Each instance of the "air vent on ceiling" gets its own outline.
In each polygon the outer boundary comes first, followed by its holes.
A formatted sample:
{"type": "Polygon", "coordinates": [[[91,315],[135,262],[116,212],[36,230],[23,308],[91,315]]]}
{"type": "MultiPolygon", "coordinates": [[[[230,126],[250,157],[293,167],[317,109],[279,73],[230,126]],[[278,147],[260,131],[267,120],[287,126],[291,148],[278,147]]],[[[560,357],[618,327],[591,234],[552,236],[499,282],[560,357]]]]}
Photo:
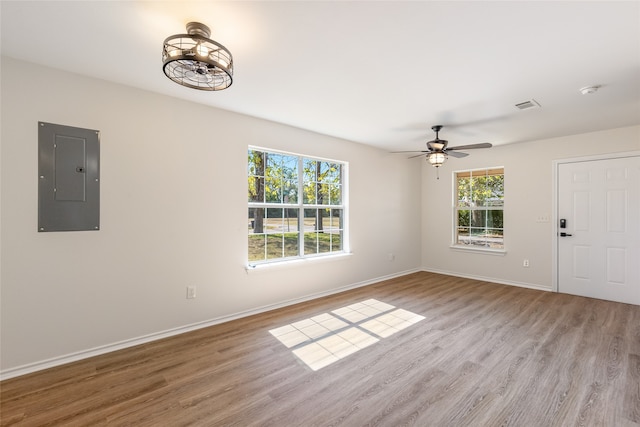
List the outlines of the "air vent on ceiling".
{"type": "Polygon", "coordinates": [[[534,108],[540,108],[540,104],[536,101],[533,99],[527,101],[516,104],[515,107],[521,110],[529,109],[534,108]]]}

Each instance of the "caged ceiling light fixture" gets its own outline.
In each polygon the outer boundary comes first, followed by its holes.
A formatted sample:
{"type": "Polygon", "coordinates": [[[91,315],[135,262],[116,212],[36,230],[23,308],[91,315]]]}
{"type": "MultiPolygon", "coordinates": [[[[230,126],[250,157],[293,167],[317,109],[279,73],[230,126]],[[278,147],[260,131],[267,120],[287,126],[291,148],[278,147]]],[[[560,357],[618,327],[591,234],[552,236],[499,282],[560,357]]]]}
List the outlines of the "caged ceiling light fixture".
{"type": "Polygon", "coordinates": [[[210,29],[206,25],[196,22],[188,22],[186,26],[187,34],[179,34],[168,37],[164,40],[162,56],[163,62],[163,71],[168,78],[181,85],[198,90],[215,91],[226,89],[233,83],[233,59],[229,50],[222,45],[210,39],[210,29]]]}

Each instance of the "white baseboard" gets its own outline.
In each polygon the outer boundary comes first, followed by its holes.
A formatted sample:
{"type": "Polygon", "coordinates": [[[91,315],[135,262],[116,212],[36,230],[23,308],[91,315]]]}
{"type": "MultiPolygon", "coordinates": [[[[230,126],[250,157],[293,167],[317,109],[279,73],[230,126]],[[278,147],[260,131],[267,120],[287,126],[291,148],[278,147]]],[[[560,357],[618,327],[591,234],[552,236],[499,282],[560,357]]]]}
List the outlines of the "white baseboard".
{"type": "Polygon", "coordinates": [[[331,295],[380,282],[420,271],[420,269],[413,269],[352,284],[322,292],[288,300],[220,317],[150,334],[64,355],[0,371],[0,381],[85,359],[123,349],[169,337],[253,315],[331,295]]]}
{"type": "Polygon", "coordinates": [[[427,268],[423,267],[420,271],[429,272],[451,276],[464,278],[487,282],[514,286],[532,289],[552,292],[553,290],[550,286],[548,287],[543,286],[536,284],[522,282],[510,281],[506,281],[502,279],[494,278],[490,277],[486,277],[475,275],[462,274],[457,272],[427,268]]]}

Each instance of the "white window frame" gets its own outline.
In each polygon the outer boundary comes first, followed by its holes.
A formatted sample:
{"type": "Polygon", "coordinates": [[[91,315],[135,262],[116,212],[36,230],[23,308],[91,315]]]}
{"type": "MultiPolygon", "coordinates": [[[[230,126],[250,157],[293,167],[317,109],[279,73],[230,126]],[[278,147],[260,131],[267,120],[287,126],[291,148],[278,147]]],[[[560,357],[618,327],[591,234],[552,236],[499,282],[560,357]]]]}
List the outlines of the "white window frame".
{"type": "Polygon", "coordinates": [[[298,199],[296,203],[279,203],[255,202],[247,201],[248,209],[255,208],[298,209],[298,254],[294,256],[283,257],[260,260],[249,260],[249,255],[247,251],[247,271],[260,267],[288,265],[302,261],[319,260],[328,260],[334,258],[339,258],[345,255],[350,255],[349,236],[348,182],[349,168],[348,162],[341,160],[332,159],[257,146],[249,145],[247,151],[251,150],[296,157],[298,161],[298,199]],[[343,217],[341,227],[341,241],[342,249],[338,251],[304,254],[305,235],[304,224],[304,209],[333,209],[341,209],[343,217]],[[303,168],[304,160],[308,160],[340,164],[342,169],[341,180],[341,204],[304,204],[304,175],[303,168]]]}
{"type": "MultiPolygon", "coordinates": [[[[473,172],[488,171],[496,169],[502,169],[502,175],[505,176],[505,166],[494,166],[492,167],[486,167],[453,171],[452,175],[452,238],[450,248],[455,251],[477,253],[502,256],[506,254],[506,244],[504,220],[506,194],[505,190],[503,197],[503,204],[501,207],[503,214],[503,241],[502,248],[493,248],[458,244],[458,212],[460,209],[465,210],[489,210],[489,207],[474,208],[470,207],[467,209],[458,207],[458,182],[457,177],[459,173],[465,173],[470,172],[473,176],[473,172]]],[[[496,207],[491,207],[494,211],[496,207]]]]}

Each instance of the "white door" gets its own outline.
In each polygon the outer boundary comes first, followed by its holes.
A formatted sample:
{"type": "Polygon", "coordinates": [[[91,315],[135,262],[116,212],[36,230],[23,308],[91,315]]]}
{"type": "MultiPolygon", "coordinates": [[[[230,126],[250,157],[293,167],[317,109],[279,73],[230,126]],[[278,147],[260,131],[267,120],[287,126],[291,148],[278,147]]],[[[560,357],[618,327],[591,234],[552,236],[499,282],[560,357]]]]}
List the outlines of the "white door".
{"type": "Polygon", "coordinates": [[[558,257],[558,292],[640,305],[640,156],[627,157],[559,164],[558,169],[558,257]],[[565,228],[561,228],[562,219],[566,220],[565,228]]]}

